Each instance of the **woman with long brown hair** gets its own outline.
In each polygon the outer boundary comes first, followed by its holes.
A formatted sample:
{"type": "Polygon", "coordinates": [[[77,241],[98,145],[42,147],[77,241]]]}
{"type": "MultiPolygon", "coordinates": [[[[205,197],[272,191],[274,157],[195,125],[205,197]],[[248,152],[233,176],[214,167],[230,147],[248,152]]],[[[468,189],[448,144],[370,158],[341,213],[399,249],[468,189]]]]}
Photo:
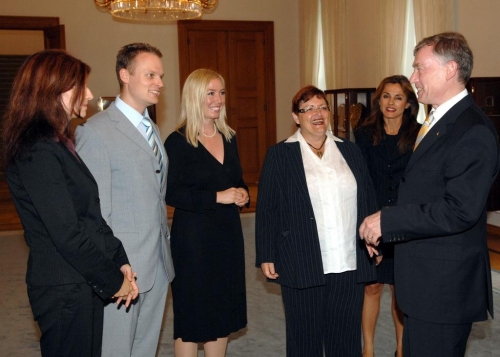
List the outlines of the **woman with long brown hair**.
{"type": "Polygon", "coordinates": [[[29,299],[33,314],[41,330],[40,344],[42,356],[101,356],[103,309],[103,300],[113,297],[127,306],[139,294],[129,262],[120,240],[115,237],[101,215],[97,184],[89,171],[75,151],[69,124],[72,118],[85,116],[88,102],[93,97],[86,84],[91,67],[62,50],[46,50],[34,54],[25,61],[14,80],[2,134],[7,181],[23,226],[25,239],[29,247],[29,255],[26,279],[29,299]]]}
{"type": "MultiPolygon", "coordinates": [[[[416,120],[419,108],[417,98],[409,81],[405,76],[395,75],[382,80],[377,89],[372,100],[372,110],[370,115],[355,132],[356,142],[361,149],[367,163],[375,188],[380,207],[396,205],[399,182],[403,174],[413,149],[420,126],[416,120]]],[[[393,245],[383,246],[382,254],[377,259],[377,281],[366,285],[362,317],[363,347],[363,357],[373,357],[375,328],[379,312],[381,295],[384,284],[390,284],[392,292],[392,313],[396,331],[397,348],[396,356],[402,356],[402,346],[403,316],[397,306],[394,293],[393,245]]]]}

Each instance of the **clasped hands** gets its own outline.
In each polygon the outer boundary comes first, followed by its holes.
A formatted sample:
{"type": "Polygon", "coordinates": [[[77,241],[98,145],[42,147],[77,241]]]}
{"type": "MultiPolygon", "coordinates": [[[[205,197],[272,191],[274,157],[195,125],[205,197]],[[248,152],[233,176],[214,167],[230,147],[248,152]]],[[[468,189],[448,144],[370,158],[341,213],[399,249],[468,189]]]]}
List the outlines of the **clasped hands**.
{"type": "Polygon", "coordinates": [[[366,247],[371,258],[372,257],[379,254],[378,250],[375,248],[379,245],[381,236],[381,212],[379,211],[365,218],[363,222],[360,226],[359,231],[360,236],[365,242],[366,247]]]}
{"type": "Polygon", "coordinates": [[[242,207],[249,202],[249,196],[247,191],[243,188],[239,187],[239,188],[232,187],[222,191],[217,192],[217,200],[216,198],[217,203],[228,204],[235,204],[239,207],[242,207]]]}
{"type": "Polygon", "coordinates": [[[113,298],[117,298],[116,303],[119,304],[123,302],[127,308],[128,308],[132,300],[136,299],[139,293],[139,289],[136,282],[136,278],[137,274],[133,272],[131,266],[128,264],[124,264],[120,269],[124,276],[124,280],[122,285],[119,291],[114,294],[113,298]]]}

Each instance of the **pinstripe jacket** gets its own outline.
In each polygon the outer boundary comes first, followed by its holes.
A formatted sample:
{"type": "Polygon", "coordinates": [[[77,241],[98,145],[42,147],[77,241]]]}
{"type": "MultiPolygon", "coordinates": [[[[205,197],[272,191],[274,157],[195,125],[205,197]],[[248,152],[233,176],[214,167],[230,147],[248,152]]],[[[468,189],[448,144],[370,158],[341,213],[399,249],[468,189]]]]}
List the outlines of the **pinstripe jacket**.
{"type": "MultiPolygon", "coordinates": [[[[295,288],[303,288],[324,285],[325,281],[318,233],[314,214],[308,190],[299,142],[288,143],[281,142],[269,148],[264,163],[260,179],[256,213],[256,267],[266,262],[273,262],[279,278],[273,281],[283,285],[295,288]]],[[[366,216],[377,210],[376,196],[367,167],[360,150],[355,144],[349,141],[335,141],[337,146],[348,164],[357,182],[358,210],[357,229],[366,216]]],[[[368,255],[366,249],[357,232],[357,281],[361,283],[376,280],[375,263],[368,255]]]]}

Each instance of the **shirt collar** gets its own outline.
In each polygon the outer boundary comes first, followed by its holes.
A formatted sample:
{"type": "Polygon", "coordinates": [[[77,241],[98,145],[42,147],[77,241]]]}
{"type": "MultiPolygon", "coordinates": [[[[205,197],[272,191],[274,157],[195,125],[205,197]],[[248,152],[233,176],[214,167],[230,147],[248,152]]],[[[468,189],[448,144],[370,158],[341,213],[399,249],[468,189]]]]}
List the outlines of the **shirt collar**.
{"type": "Polygon", "coordinates": [[[448,111],[468,94],[467,89],[465,89],[450,99],[439,106],[435,109],[433,114],[434,116],[434,122],[438,120],[445,115],[447,111],[448,111]]]}
{"type": "Polygon", "coordinates": [[[138,112],[121,99],[119,95],[116,98],[115,103],[116,107],[127,117],[132,124],[136,127],[140,124],[144,116],[149,118],[149,115],[146,107],[145,111],[142,114],[138,112]]]}
{"type": "MultiPolygon", "coordinates": [[[[296,132],[287,139],[286,138],[285,143],[291,143],[303,140],[305,144],[305,140],[301,134],[301,129],[299,128],[296,132]]],[[[337,137],[332,134],[331,130],[327,130],[326,134],[330,141],[331,140],[342,142],[343,140],[337,137]]]]}

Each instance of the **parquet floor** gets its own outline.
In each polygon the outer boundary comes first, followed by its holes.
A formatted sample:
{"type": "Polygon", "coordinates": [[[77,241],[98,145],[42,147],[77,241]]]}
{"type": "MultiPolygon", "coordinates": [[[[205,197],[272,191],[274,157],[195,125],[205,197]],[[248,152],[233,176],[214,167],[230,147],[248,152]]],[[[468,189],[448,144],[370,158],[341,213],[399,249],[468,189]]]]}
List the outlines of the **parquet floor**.
{"type": "MultiPolygon", "coordinates": [[[[19,218],[17,214],[5,180],[0,180],[0,232],[4,231],[21,230],[22,228],[19,218]]],[[[489,229],[488,244],[490,251],[491,268],[500,271],[500,227],[496,227],[490,226],[489,229]]],[[[244,209],[244,212],[254,212],[257,195],[257,187],[255,186],[250,187],[251,205],[249,209],[244,209]]],[[[174,210],[169,207],[168,210],[168,215],[171,219],[174,210]]]]}

